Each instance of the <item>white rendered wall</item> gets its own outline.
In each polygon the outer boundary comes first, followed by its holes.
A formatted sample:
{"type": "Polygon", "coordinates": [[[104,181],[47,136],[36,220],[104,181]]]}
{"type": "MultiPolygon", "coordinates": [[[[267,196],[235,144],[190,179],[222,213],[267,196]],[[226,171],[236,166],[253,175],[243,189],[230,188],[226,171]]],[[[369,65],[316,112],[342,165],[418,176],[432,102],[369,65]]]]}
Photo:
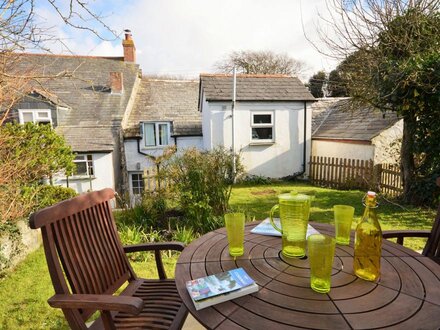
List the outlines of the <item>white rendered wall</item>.
{"type": "MultiPolygon", "coordinates": [[[[304,102],[237,102],[234,113],[235,119],[235,152],[240,153],[246,172],[250,174],[276,178],[292,175],[303,170],[303,144],[307,144],[306,164],[310,156],[311,110],[307,106],[307,128],[306,141],[304,141],[304,102]],[[259,144],[251,140],[251,115],[257,112],[274,112],[274,143],[268,144],[259,144]]],[[[204,146],[208,150],[218,146],[223,146],[231,149],[232,141],[231,102],[206,102],[202,99],[202,115],[204,146]]]]}
{"type": "MultiPolygon", "coordinates": [[[[155,165],[144,155],[138,152],[137,140],[127,140],[124,142],[127,172],[142,171],[155,165]]],[[[200,137],[177,137],[177,147],[178,151],[188,148],[194,147],[199,149],[203,149],[203,139],[200,135],[200,137]]],[[[153,156],[158,156],[162,155],[164,148],[142,148],[142,144],[141,145],[141,152],[146,153],[153,156]]],[[[170,138],[170,142],[174,145],[174,138],[170,138]]],[[[142,143],[142,141],[138,142],[142,143]]]]}
{"type": "Polygon", "coordinates": [[[374,146],[372,145],[359,144],[338,142],[317,140],[312,140],[312,156],[344,158],[351,159],[369,160],[374,158],[374,146]]]}
{"type": "MultiPolygon", "coordinates": [[[[94,174],[91,179],[87,176],[81,177],[69,177],[69,187],[72,188],[79,193],[90,191],[94,191],[106,188],[110,188],[115,189],[114,171],[113,164],[113,157],[112,152],[108,153],[91,153],[93,161],[94,170],[94,174]]],[[[54,184],[56,185],[67,186],[67,181],[65,176],[60,176],[54,179],[54,184]]]]}

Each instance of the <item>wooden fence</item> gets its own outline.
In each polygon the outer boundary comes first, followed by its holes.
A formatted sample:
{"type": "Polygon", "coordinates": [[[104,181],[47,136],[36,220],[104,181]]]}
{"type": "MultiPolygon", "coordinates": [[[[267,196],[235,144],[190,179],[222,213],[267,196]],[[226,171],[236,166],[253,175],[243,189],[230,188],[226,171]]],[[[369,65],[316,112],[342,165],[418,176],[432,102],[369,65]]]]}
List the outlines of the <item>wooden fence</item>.
{"type": "Polygon", "coordinates": [[[144,186],[144,190],[152,192],[156,190],[160,187],[165,188],[168,184],[167,180],[161,179],[158,178],[156,168],[152,167],[151,168],[145,169],[143,173],[144,186]]]}
{"type": "Polygon", "coordinates": [[[310,162],[310,179],[313,184],[320,186],[341,189],[369,189],[379,191],[390,196],[399,196],[403,191],[399,165],[389,164],[384,164],[374,165],[372,160],[347,159],[330,157],[322,157],[312,156],[310,162]]]}

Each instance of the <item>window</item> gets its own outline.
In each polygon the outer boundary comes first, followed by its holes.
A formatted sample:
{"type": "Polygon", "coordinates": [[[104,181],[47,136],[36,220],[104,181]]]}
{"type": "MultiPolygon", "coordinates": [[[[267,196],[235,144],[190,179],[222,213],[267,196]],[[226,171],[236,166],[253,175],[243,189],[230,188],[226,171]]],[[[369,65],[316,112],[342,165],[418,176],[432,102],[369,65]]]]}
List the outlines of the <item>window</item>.
{"type": "Polygon", "coordinates": [[[145,146],[148,147],[161,146],[165,146],[169,144],[170,129],[168,128],[170,127],[169,123],[163,123],[157,122],[159,123],[143,123],[143,137],[145,142],[145,146]]]}
{"type": "Polygon", "coordinates": [[[271,142],[275,141],[274,140],[274,136],[273,131],[274,127],[273,112],[256,112],[251,114],[251,122],[252,136],[251,141],[271,142]]]}
{"type": "Polygon", "coordinates": [[[51,112],[50,110],[45,110],[33,109],[27,110],[20,109],[19,112],[19,120],[21,124],[24,124],[28,122],[36,123],[41,124],[47,124],[52,125],[51,112]]]}
{"type": "Polygon", "coordinates": [[[144,189],[144,182],[143,177],[141,173],[134,173],[130,175],[132,176],[131,177],[132,193],[135,195],[139,195],[143,193],[144,189]]]}
{"type": "Polygon", "coordinates": [[[75,166],[76,164],[76,169],[74,175],[81,176],[94,176],[93,158],[91,154],[86,154],[88,155],[77,155],[74,160],[75,166]]]}

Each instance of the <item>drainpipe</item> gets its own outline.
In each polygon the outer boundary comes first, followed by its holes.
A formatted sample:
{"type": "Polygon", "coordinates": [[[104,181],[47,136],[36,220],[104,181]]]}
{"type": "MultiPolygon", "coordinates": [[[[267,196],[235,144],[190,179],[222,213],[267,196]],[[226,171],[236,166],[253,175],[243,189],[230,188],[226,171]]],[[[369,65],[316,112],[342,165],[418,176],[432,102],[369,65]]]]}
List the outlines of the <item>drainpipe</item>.
{"type": "Polygon", "coordinates": [[[139,154],[145,155],[149,155],[149,154],[142,152],[140,146],[140,142],[141,138],[137,138],[137,150],[139,154]]]}
{"type": "Polygon", "coordinates": [[[307,148],[306,144],[307,134],[307,103],[308,102],[304,101],[304,125],[303,144],[303,165],[302,163],[303,170],[301,174],[301,175],[305,173],[306,171],[306,154],[307,148]]]}
{"type": "Polygon", "coordinates": [[[236,169],[235,148],[235,118],[234,113],[236,101],[236,68],[234,65],[233,72],[233,83],[232,104],[231,108],[232,126],[232,144],[233,164],[233,181],[235,184],[236,169]]]}

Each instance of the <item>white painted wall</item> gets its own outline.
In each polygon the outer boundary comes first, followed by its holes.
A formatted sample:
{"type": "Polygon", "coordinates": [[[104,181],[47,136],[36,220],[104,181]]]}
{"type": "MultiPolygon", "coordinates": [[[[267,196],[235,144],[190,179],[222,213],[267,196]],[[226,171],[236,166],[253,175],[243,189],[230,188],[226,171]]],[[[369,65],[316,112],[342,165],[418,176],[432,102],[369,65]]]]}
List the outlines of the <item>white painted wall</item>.
{"type": "Polygon", "coordinates": [[[369,160],[374,158],[374,146],[372,145],[359,144],[338,142],[317,140],[313,140],[312,145],[312,156],[328,157],[332,157],[352,159],[369,160]]]}
{"type": "MultiPolygon", "coordinates": [[[[88,177],[69,177],[69,187],[72,188],[79,193],[81,193],[93,190],[94,191],[106,188],[110,188],[115,189],[115,183],[113,161],[113,157],[112,152],[108,153],[92,153],[93,164],[94,168],[94,175],[91,179],[88,177]]],[[[55,185],[67,186],[67,181],[65,176],[60,176],[53,179],[55,185]]]]}
{"type": "MultiPolygon", "coordinates": [[[[138,152],[137,140],[125,140],[124,144],[127,169],[128,172],[142,171],[155,165],[144,155],[138,152]]],[[[200,137],[177,137],[177,147],[178,151],[188,148],[194,148],[203,149],[203,139],[200,135],[200,137]]],[[[149,148],[142,148],[142,141],[139,141],[141,150],[141,152],[146,153],[150,155],[156,156],[160,156],[163,152],[164,148],[155,148],[157,147],[149,148]]],[[[174,138],[170,138],[170,142],[174,145],[174,138]]]]}
{"type": "MultiPolygon", "coordinates": [[[[304,141],[304,102],[237,102],[235,109],[235,151],[241,153],[241,159],[248,174],[277,178],[294,174],[303,171],[303,144],[306,143],[307,148],[306,163],[310,156],[311,144],[311,116],[310,103],[307,107],[307,128],[306,141],[304,141]],[[273,110],[274,116],[274,133],[275,141],[271,144],[257,144],[251,141],[251,114],[255,112],[268,112],[273,110]]],[[[208,150],[218,146],[223,146],[231,149],[232,140],[231,102],[207,102],[202,99],[202,124],[204,143],[204,148],[208,150]]]]}

